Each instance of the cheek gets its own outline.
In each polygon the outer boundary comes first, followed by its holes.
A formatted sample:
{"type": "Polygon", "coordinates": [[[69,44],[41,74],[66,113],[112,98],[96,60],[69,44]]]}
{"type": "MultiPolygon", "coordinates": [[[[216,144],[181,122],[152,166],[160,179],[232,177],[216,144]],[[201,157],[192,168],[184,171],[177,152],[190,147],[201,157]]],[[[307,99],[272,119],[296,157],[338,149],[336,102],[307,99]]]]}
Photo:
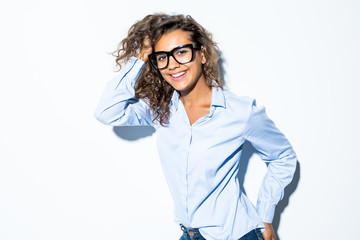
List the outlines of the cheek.
{"type": "Polygon", "coordinates": [[[200,77],[203,73],[203,67],[201,63],[200,64],[198,63],[195,65],[194,66],[193,71],[196,76],[196,77],[200,77]]]}
{"type": "Polygon", "coordinates": [[[165,79],[166,76],[167,75],[162,72],[164,71],[159,71],[160,74],[163,79],[165,79]]]}
{"type": "Polygon", "coordinates": [[[168,76],[164,73],[160,71],[160,74],[162,78],[162,81],[165,81],[170,84],[171,83],[168,76]]]}

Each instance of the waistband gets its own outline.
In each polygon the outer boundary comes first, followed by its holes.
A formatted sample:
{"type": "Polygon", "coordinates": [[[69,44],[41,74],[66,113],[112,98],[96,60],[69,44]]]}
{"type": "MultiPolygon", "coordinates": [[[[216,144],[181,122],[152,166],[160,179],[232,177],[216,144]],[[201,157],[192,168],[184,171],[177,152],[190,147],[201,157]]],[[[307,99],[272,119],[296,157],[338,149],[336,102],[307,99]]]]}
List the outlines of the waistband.
{"type": "Polygon", "coordinates": [[[198,228],[187,228],[182,224],[180,224],[180,227],[183,232],[189,234],[190,237],[194,237],[201,236],[201,235],[198,228]]]}

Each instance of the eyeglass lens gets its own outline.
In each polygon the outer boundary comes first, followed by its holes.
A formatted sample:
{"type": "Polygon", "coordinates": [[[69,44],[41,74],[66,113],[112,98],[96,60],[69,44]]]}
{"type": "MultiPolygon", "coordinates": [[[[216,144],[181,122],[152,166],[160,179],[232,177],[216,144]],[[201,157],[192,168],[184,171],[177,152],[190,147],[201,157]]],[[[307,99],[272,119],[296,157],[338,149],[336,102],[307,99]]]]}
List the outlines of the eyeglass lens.
{"type": "MultiPolygon", "coordinates": [[[[192,51],[191,47],[187,46],[182,48],[177,49],[173,52],[173,56],[177,62],[178,62],[181,64],[186,63],[191,61],[192,57],[192,51]]],[[[168,64],[169,58],[168,54],[164,53],[160,53],[156,55],[156,62],[159,69],[166,68],[168,64]]]]}

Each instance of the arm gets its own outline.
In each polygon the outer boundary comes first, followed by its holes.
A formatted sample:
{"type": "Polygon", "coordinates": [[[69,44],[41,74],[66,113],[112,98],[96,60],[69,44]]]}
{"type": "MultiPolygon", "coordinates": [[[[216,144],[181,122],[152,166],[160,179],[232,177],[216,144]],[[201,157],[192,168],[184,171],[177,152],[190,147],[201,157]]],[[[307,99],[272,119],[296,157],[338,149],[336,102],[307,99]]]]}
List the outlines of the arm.
{"type": "Polygon", "coordinates": [[[114,77],[108,84],[102,96],[94,115],[101,122],[108,125],[152,125],[152,121],[147,104],[143,100],[135,98],[134,88],[145,64],[148,60],[148,56],[152,51],[149,38],[145,37],[141,51],[136,58],[132,57],[121,70],[119,74],[114,77]]]}
{"type": "Polygon", "coordinates": [[[97,108],[94,114],[97,120],[105,124],[114,126],[125,125],[152,125],[151,117],[148,111],[147,105],[143,100],[134,98],[135,93],[134,89],[136,82],[140,75],[144,66],[144,62],[138,58],[132,57],[115,77],[109,81],[103,93],[97,108]]]}
{"type": "Polygon", "coordinates": [[[286,137],[282,134],[271,120],[267,116],[264,107],[257,107],[255,101],[252,101],[251,112],[245,131],[245,137],[254,147],[258,151],[261,158],[268,163],[268,167],[267,172],[263,180],[259,193],[256,210],[268,229],[263,234],[266,239],[276,239],[271,225],[274,216],[276,204],[283,198],[284,188],[291,182],[296,167],[297,157],[286,137]],[[269,237],[265,236],[269,233],[269,237]]]}

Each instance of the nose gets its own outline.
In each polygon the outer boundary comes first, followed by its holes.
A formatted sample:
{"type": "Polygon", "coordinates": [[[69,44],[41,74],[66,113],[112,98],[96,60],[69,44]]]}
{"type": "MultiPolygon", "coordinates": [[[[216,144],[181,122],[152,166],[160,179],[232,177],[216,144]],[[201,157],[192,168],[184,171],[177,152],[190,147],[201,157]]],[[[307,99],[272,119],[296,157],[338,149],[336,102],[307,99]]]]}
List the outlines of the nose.
{"type": "Polygon", "coordinates": [[[168,69],[171,70],[172,70],[179,67],[180,65],[174,58],[173,56],[170,56],[169,60],[168,69]]]}

